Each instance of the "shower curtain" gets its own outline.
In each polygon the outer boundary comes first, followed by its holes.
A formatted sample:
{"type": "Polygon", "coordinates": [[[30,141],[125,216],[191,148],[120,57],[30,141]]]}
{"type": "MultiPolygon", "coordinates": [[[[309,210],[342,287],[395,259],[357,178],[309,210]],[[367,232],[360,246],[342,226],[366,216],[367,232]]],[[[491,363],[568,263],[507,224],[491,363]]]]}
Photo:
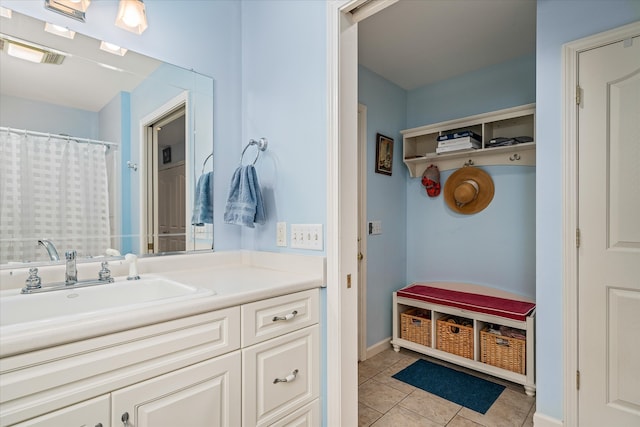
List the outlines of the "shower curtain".
{"type": "Polygon", "coordinates": [[[38,245],[38,239],[49,239],[54,243],[62,260],[66,250],[76,249],[79,257],[103,255],[110,244],[109,204],[106,156],[107,146],[76,141],[71,137],[39,136],[3,131],[0,136],[0,263],[31,261],[44,261],[49,259],[46,250],[38,245]]]}

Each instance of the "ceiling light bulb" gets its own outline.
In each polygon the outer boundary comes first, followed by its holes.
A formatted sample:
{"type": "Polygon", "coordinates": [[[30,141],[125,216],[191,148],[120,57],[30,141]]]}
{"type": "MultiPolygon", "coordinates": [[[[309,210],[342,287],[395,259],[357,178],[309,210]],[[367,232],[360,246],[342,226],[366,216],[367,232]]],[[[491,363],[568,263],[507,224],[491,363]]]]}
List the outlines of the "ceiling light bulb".
{"type": "Polygon", "coordinates": [[[62,26],[49,23],[45,23],[45,31],[63,37],[67,38],[72,39],[74,38],[76,33],[72,31],[67,28],[62,26]]]}
{"type": "Polygon", "coordinates": [[[112,43],[102,41],[100,45],[100,49],[107,52],[121,56],[124,56],[128,50],[112,43]]]}
{"type": "Polygon", "coordinates": [[[147,23],[144,3],[140,0],[120,0],[117,18],[116,21],[116,25],[122,28],[140,35],[148,27],[147,23]]]}
{"type": "Polygon", "coordinates": [[[4,7],[0,6],[0,16],[4,17],[5,18],[11,19],[12,15],[12,10],[4,7]]]}
{"type": "Polygon", "coordinates": [[[139,15],[138,10],[134,8],[131,4],[128,4],[125,9],[125,12],[122,20],[127,26],[132,27],[139,25],[141,19],[139,15]]]}

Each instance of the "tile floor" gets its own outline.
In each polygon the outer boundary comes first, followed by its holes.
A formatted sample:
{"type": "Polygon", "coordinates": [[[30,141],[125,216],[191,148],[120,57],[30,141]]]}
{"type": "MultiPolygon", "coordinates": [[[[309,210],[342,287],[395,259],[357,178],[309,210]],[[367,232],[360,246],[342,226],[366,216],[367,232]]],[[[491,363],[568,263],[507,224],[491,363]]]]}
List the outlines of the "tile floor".
{"type": "Polygon", "coordinates": [[[526,395],[522,386],[446,363],[405,349],[396,354],[391,348],[359,364],[359,427],[407,427],[418,426],[433,427],[437,426],[458,427],[533,427],[533,414],[535,410],[535,398],[526,395]],[[394,374],[413,363],[417,358],[422,358],[458,369],[507,386],[486,414],[481,414],[392,378],[394,374]]]}

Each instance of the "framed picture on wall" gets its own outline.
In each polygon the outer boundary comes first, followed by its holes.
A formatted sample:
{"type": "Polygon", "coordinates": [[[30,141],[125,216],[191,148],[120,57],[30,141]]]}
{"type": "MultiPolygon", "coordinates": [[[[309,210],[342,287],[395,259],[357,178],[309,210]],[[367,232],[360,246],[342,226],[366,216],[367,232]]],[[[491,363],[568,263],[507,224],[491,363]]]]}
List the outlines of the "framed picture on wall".
{"type": "Polygon", "coordinates": [[[391,176],[392,175],[393,153],[393,146],[394,140],[390,138],[378,133],[376,137],[376,155],[375,172],[391,176]]]}
{"type": "Polygon", "coordinates": [[[171,162],[171,147],[167,147],[162,150],[163,158],[163,164],[166,164],[171,162]]]}

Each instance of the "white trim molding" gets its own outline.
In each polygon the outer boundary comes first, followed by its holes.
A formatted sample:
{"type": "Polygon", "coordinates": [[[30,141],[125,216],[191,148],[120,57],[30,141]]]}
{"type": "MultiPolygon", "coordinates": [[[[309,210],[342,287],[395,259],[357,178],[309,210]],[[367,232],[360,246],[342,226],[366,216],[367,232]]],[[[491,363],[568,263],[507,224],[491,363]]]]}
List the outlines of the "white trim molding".
{"type": "MultiPolygon", "coordinates": [[[[578,147],[576,98],[578,81],[578,57],[581,52],[636,36],[640,30],[640,22],[636,22],[618,28],[571,42],[562,46],[562,75],[563,82],[562,113],[563,157],[562,162],[563,178],[563,301],[564,325],[563,329],[564,343],[564,422],[567,427],[578,426],[578,392],[576,386],[576,375],[578,368],[578,254],[576,246],[576,231],[578,227],[578,167],[577,163],[578,147]]],[[[559,425],[563,424],[549,424],[546,417],[539,415],[540,424],[534,419],[535,426],[559,425]]]]}
{"type": "Polygon", "coordinates": [[[554,418],[549,417],[541,414],[535,413],[533,417],[533,422],[535,427],[563,427],[563,422],[554,418]]]}
{"type": "Polygon", "coordinates": [[[391,349],[391,337],[388,337],[377,343],[372,346],[368,347],[366,351],[367,357],[367,359],[371,358],[376,355],[388,349],[391,349]]]}

